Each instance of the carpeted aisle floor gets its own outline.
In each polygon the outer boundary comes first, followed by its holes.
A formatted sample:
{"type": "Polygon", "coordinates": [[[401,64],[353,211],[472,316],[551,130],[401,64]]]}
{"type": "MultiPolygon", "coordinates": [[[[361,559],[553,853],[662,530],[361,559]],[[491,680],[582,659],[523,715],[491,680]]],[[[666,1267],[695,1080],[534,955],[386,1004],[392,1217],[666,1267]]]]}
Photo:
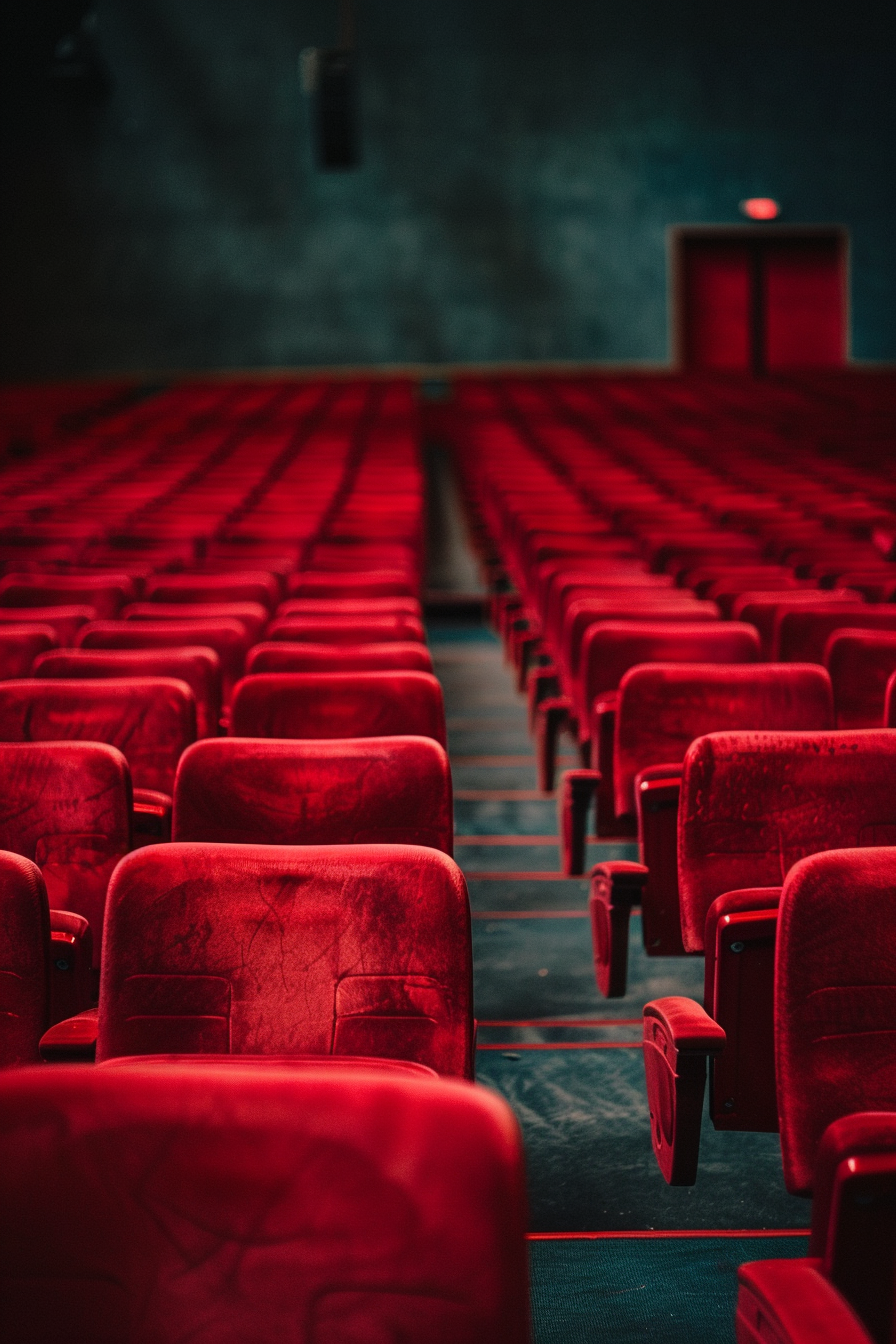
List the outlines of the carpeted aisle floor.
{"type": "MultiPolygon", "coordinates": [[[[629,993],[622,1000],[605,1001],[595,987],[587,910],[587,881],[559,877],[555,801],[539,795],[523,697],[515,692],[497,641],[483,625],[431,622],[429,634],[437,674],[444,686],[456,804],[456,857],[467,877],[473,911],[476,1014],[480,1022],[477,1079],[506,1097],[520,1120],[526,1144],[530,1200],[533,1305],[537,1344],[575,1344],[607,1337],[620,1344],[652,1338],[653,1344],[688,1344],[732,1340],[736,1268],[743,1260],[805,1254],[805,1238],[778,1233],[807,1226],[810,1205],[784,1192],[777,1136],[704,1132],[701,1173],[694,1189],[669,1189],[660,1177],[651,1152],[640,1046],[640,1011],[647,999],[670,993],[702,994],[702,963],[692,958],[646,959],[633,921],[629,993]]],[[[637,857],[633,846],[623,842],[594,844],[590,859],[637,857]]]]}

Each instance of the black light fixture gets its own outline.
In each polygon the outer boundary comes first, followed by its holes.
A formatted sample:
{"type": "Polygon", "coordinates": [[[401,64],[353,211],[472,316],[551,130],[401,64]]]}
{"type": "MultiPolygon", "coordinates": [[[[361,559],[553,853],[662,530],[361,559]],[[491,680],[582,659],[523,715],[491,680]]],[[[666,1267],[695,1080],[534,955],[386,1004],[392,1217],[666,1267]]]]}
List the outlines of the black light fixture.
{"type": "Polygon", "coordinates": [[[300,65],[303,88],[311,103],[312,132],[317,165],[324,170],[351,169],[360,163],[360,152],[356,99],[356,56],[354,0],[339,0],[339,45],[329,48],[307,48],[301,54],[300,65]]]}

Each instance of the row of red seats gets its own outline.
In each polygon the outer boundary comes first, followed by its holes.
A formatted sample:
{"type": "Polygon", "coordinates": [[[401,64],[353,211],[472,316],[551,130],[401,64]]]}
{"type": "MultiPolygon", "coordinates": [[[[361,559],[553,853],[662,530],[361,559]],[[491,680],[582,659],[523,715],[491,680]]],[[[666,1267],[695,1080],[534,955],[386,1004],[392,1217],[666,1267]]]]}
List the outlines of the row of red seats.
{"type": "MultiPolygon", "coordinates": [[[[0,583],[0,610],[21,660],[0,684],[0,897],[4,913],[1,1054],[8,1065],[43,1058],[55,1067],[9,1069],[0,1080],[0,1243],[4,1251],[0,1318],[10,1339],[88,1338],[268,1338],[499,1339],[521,1344],[529,1337],[521,1136],[507,1106],[471,1086],[474,1036],[469,900],[453,858],[453,814],[442,699],[420,625],[421,493],[415,447],[387,389],[321,387],[272,393],[289,433],[274,441],[270,390],[210,394],[162,449],[134,446],[129,469],[86,444],[75,488],[96,468],[90,512],[105,532],[78,541],[77,569],[25,541],[39,523],[47,540],[73,502],[47,480],[17,486],[30,518],[8,524],[18,562],[0,583]],[[170,824],[172,843],[148,845],[147,818],[154,806],[170,824]],[[145,564],[90,572],[114,551],[134,559],[141,547],[145,564]],[[65,1186],[65,1213],[48,1212],[46,1195],[65,1186]],[[96,1069],[70,1069],[64,1061],[96,1058],[96,1069]]],[[[160,428],[147,404],[146,441],[160,428]]]]}
{"type": "MultiPolygon", "coordinates": [[[[569,727],[580,749],[582,768],[565,773],[559,799],[565,872],[583,872],[591,801],[597,796],[597,836],[638,836],[642,863],[600,863],[591,873],[590,905],[598,986],[608,996],[625,994],[629,915],[639,905],[647,955],[705,955],[705,1003],[672,997],[644,1007],[644,1048],[654,1150],[667,1181],[690,1185],[696,1177],[708,1063],[711,1119],[720,1130],[780,1130],[786,1182],[792,1193],[810,1193],[824,1131],[834,1121],[857,1145],[877,1124],[860,1113],[896,1110],[896,1078],[886,1049],[895,1028],[892,895],[896,882],[896,820],[887,801],[896,769],[896,732],[887,731],[896,663],[895,569],[887,557],[896,493],[883,474],[843,465],[818,451],[817,389],[773,387],[749,405],[749,434],[739,435],[730,410],[737,388],[717,386],[718,422],[734,440],[731,454],[712,445],[713,397],[694,396],[692,423],[681,412],[687,381],[471,383],[461,395],[453,427],[463,479],[493,596],[494,620],[529,698],[544,788],[551,789],[559,734],[569,727]],[[799,437],[798,471],[773,457],[799,437]]],[[[869,1218],[855,1256],[872,1246],[880,1272],[859,1286],[818,1252],[809,1264],[746,1267],[737,1330],[742,1341],[794,1337],[830,1310],[834,1340],[865,1337],[863,1327],[835,1293],[839,1287],[874,1338],[889,1340],[893,1327],[892,1270],[896,1240],[869,1218]]],[[[890,1200],[896,1117],[890,1117],[883,1184],[874,1197],[890,1200]]],[[[839,1205],[831,1245],[856,1235],[839,1205]]],[[[825,1213],[817,1204],[816,1249],[825,1213]]]]}

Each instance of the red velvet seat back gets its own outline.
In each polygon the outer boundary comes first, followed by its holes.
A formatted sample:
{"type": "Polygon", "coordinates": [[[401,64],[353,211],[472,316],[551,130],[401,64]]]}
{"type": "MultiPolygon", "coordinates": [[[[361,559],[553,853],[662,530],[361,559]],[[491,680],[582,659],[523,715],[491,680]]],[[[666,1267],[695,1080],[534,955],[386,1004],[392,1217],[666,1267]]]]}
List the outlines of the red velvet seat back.
{"type": "Polygon", "coordinates": [[[606,692],[616,690],[626,672],[636,664],[649,662],[726,663],[746,663],[759,660],[759,644],[755,631],[749,626],[731,622],[699,621],[695,622],[669,621],[664,616],[658,619],[607,622],[594,626],[588,632],[582,648],[582,703],[590,709],[595,697],[606,692]]]}
{"type": "Polygon", "coordinates": [[[47,895],[39,869],[32,862],[16,853],[0,852],[0,1068],[39,1062],[38,1041],[47,1024],[49,1007],[49,967],[50,927],[47,895]]]}
{"type": "Polygon", "coordinates": [[[883,726],[887,682],[896,668],[896,632],[863,630],[848,628],[835,631],[828,639],[823,656],[832,681],[838,728],[867,728],[883,726]]]}
{"type": "Polygon", "coordinates": [[[80,604],[94,608],[100,618],[114,618],[125,603],[134,600],[135,588],[133,580],[126,574],[99,573],[95,575],[81,573],[77,575],[26,573],[10,573],[0,580],[0,606],[20,608],[45,607],[80,604]]]}
{"type": "Polygon", "coordinates": [[[185,603],[249,602],[261,605],[271,611],[280,598],[280,584],[273,574],[259,571],[195,574],[160,574],[149,577],[145,583],[144,596],[147,601],[166,604],[185,603]]]}
{"type": "Polygon", "coordinates": [[[523,1165],[519,1132],[508,1106],[493,1093],[451,1082],[360,1067],[339,1069],[224,1067],[208,1064],[139,1064],[96,1070],[62,1067],[11,1071],[0,1080],[3,1143],[0,1147],[0,1254],[4,1264],[0,1311],[9,1343],[56,1344],[62,1339],[111,1344],[124,1340],[179,1344],[188,1339],[251,1344],[402,1340],[406,1344],[527,1344],[529,1337],[523,1165]]]}
{"type": "Polygon", "coordinates": [[[338,672],[363,671],[413,670],[431,673],[433,669],[432,658],[426,646],[418,642],[392,642],[354,645],[337,645],[279,641],[258,643],[250,651],[246,661],[246,675],[270,672],[338,672]]]}
{"type": "Polygon", "coordinates": [[[317,617],[328,619],[332,618],[404,615],[421,618],[422,610],[419,599],[407,596],[340,599],[330,598],[291,598],[280,603],[275,613],[278,618],[317,617]]]}
{"type": "Polygon", "coordinates": [[[57,646],[58,640],[52,627],[40,624],[18,624],[14,625],[0,625],[0,681],[30,676],[36,658],[57,646]]]}
{"type": "Polygon", "coordinates": [[[399,595],[416,596],[415,586],[407,574],[399,570],[372,570],[365,572],[306,571],[290,575],[287,584],[288,595],[297,597],[347,598],[376,597],[399,595]]]}
{"type": "Polygon", "coordinates": [[[808,1192],[821,1137],[831,1122],[856,1111],[896,1111],[896,924],[896,847],[847,849],[813,855],[794,867],[786,880],[781,900],[775,974],[776,1030],[776,1066],[785,1179],[792,1192],[808,1192]]]}
{"type": "Polygon", "coordinates": [[[424,629],[418,617],[405,613],[394,613],[389,615],[319,616],[299,616],[277,617],[271,623],[266,633],[269,640],[338,644],[357,644],[393,641],[424,641],[424,629]]]}
{"type": "Polygon", "coordinates": [[[632,667],[620,681],[614,737],[614,773],[616,814],[621,815],[635,811],[634,786],[636,774],[650,766],[682,762],[692,740],[707,733],[728,729],[821,730],[834,728],[831,683],[824,669],[815,665],[779,664],[710,665],[651,663],[632,667]]]}
{"type": "Polygon", "coordinates": [[[107,743],[118,748],[127,759],[134,787],[171,793],[177,763],[184,748],[196,739],[196,708],[192,693],[186,683],[168,678],[146,678],[101,681],[24,679],[0,684],[0,742],[38,742],[74,740],[107,743]]]}
{"type": "MultiPolygon", "coordinates": [[[[806,606],[816,607],[822,602],[828,609],[834,604],[852,606],[859,602],[859,594],[840,590],[822,591],[817,589],[802,588],[789,591],[773,590],[750,590],[743,592],[734,600],[731,610],[734,618],[753,624],[759,632],[764,658],[778,657],[775,647],[775,629],[779,615],[783,612],[806,606]]],[[[814,659],[799,658],[793,661],[819,661],[814,659]]]]}
{"type": "Polygon", "coordinates": [[[679,809],[678,858],[683,942],[687,952],[703,951],[706,916],[712,901],[726,892],[751,887],[779,887],[791,867],[800,859],[823,850],[881,845],[896,839],[896,732],[882,731],[813,733],[719,732],[695,740],[685,758],[679,809]]]}
{"type": "Polygon", "coordinates": [[[97,619],[97,613],[95,607],[83,605],[58,605],[60,606],[20,607],[0,607],[0,630],[5,626],[28,624],[46,626],[52,629],[60,646],[70,646],[75,643],[80,632],[87,624],[97,619]]]}
{"type": "Polygon", "coordinates": [[[218,735],[222,703],[222,681],[220,660],[213,649],[198,646],[167,649],[104,650],[98,649],[56,650],[37,659],[33,671],[34,676],[44,678],[69,678],[104,679],[128,677],[163,677],[179,679],[190,687],[196,702],[197,734],[200,738],[218,735]]]}
{"type": "Polygon", "coordinates": [[[270,613],[266,607],[256,602],[172,602],[149,601],[130,604],[121,611],[122,619],[126,621],[144,621],[153,622],[165,620],[173,622],[203,620],[234,620],[241,624],[252,642],[260,639],[270,618],[270,613]]]}
{"type": "Polygon", "coordinates": [[[719,621],[719,610],[713,603],[699,602],[690,595],[672,589],[667,593],[641,597],[623,589],[615,598],[579,598],[570,603],[565,612],[561,636],[561,653],[566,671],[574,678],[585,662],[584,645],[587,633],[594,625],[627,620],[677,622],[719,621]]]}
{"type": "Polygon", "coordinates": [[[115,747],[92,742],[4,743],[0,743],[0,848],[23,856],[41,868],[51,908],[70,910],[87,918],[92,928],[94,954],[98,965],[107,887],[114,867],[131,848],[131,784],[126,760],[115,747]]]}
{"type": "Polygon", "coordinates": [[[896,630],[896,604],[833,603],[808,609],[781,610],[776,618],[773,646],[773,656],[784,661],[823,661],[825,648],[830,635],[836,630],[846,628],[877,630],[896,630]]]}
{"type": "Polygon", "coordinates": [[[237,843],[301,844],[398,843],[430,846],[452,854],[453,826],[451,775],[446,751],[431,738],[403,736],[318,741],[233,738],[209,740],[192,745],[182,756],[175,781],[172,838],[177,841],[229,841],[237,843]]]}
{"type": "Polygon", "coordinates": [[[206,620],[174,621],[122,621],[92,622],[80,631],[76,643],[80,648],[131,649],[209,647],[217,653],[221,663],[224,694],[226,700],[243,671],[246,654],[252,642],[242,623],[236,620],[206,620]]]}
{"type": "Polygon", "coordinates": [[[97,1057],[174,1052],[374,1055],[415,1060],[448,1075],[470,1076],[473,1034],[469,903],[463,876],[452,860],[433,849],[400,845],[288,846],[191,843],[156,846],[133,852],[116,869],[108,894],[97,1057]]]}
{"type": "Polygon", "coordinates": [[[447,744],[441,685],[433,675],[421,672],[391,671],[385,672],[327,673],[268,673],[244,678],[236,687],[232,704],[231,735],[242,737],[325,738],[415,735],[432,737],[443,746],[447,744]]]}

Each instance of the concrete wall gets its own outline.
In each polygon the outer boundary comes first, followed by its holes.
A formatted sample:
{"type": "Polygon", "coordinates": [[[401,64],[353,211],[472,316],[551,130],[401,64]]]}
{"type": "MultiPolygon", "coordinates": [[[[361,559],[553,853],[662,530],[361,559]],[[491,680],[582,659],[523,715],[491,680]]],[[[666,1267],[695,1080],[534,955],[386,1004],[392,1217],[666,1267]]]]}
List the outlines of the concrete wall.
{"type": "Polygon", "coordinates": [[[336,38],[336,0],[99,0],[97,38],[115,82],[109,101],[90,107],[50,86],[39,61],[20,59],[15,38],[5,41],[1,280],[7,316],[0,359],[6,379],[126,370],[344,363],[539,360],[661,361],[667,358],[665,230],[678,222],[734,222],[743,196],[773,194],[790,222],[843,222],[853,238],[853,351],[859,359],[896,359],[896,132],[892,0],[757,0],[732,6],[713,0],[554,0],[358,1],[364,163],[356,172],[322,174],[311,165],[307,111],[295,73],[300,49],[336,38]]]}

